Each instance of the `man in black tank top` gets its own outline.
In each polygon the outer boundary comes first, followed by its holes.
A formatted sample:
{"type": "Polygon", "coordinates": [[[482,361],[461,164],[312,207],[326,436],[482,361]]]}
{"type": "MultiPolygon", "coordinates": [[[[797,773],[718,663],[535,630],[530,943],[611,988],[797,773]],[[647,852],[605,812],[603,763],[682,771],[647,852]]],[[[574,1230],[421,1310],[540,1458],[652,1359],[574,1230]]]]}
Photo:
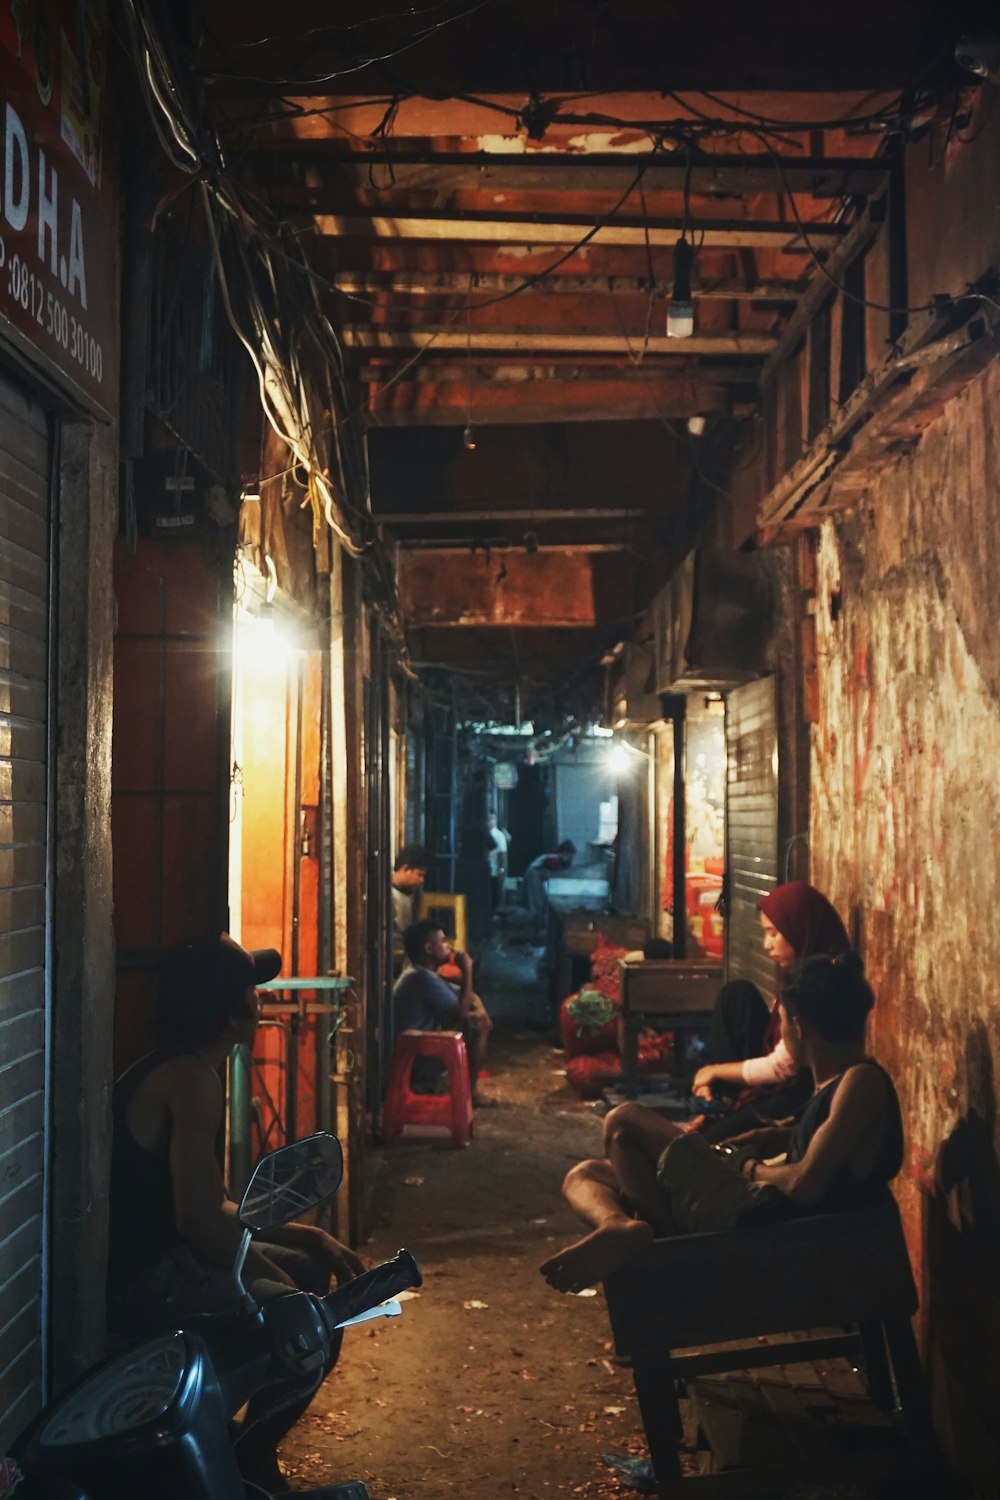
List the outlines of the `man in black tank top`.
{"type": "MultiPolygon", "coordinates": [[[[225,1105],[220,1071],[234,1045],[252,1045],[260,1011],[255,987],[278,975],[282,959],[274,949],[251,953],[224,935],[182,947],[168,962],[162,980],[157,1021],[157,1050],[129,1069],[115,1088],[113,1103],[108,1320],[110,1330],[131,1337],[179,1325],[195,1313],[223,1311],[240,1300],[231,1272],[243,1236],[235,1204],[228,1196],[215,1150],[225,1105]]],[[[243,1274],[248,1285],[263,1282],[325,1294],[334,1276],[340,1284],[365,1269],[359,1257],[319,1227],[294,1223],[269,1232],[268,1241],[252,1244],[243,1274]]],[[[257,1445],[270,1454],[274,1439],[290,1427],[304,1404],[276,1429],[263,1432],[257,1445]]],[[[278,1477],[271,1458],[256,1469],[272,1486],[278,1477]]]]}

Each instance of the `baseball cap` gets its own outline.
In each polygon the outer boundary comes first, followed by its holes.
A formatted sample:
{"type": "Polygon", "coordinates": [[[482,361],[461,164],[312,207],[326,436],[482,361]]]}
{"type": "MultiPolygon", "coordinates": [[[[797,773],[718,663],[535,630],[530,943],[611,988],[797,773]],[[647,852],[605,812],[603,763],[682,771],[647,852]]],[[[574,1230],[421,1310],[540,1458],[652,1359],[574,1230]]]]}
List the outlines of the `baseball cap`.
{"type": "Polygon", "coordinates": [[[246,950],[225,932],[214,937],[198,939],[175,950],[164,966],[162,981],[162,996],[168,1004],[177,999],[189,1004],[200,995],[224,998],[238,1007],[248,987],[265,984],[277,976],[282,964],[281,954],[273,948],[246,950]]]}

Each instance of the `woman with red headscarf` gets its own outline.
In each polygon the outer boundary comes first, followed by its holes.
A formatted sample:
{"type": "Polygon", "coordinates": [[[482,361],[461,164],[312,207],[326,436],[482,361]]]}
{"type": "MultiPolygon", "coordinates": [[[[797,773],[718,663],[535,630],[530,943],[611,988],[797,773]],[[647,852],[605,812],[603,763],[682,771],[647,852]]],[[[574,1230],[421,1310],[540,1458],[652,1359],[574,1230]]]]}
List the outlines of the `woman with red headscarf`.
{"type": "MultiPolygon", "coordinates": [[[[794,1115],[806,1103],[809,1088],[797,1086],[798,1067],[781,1038],[777,999],[769,1014],[758,990],[744,981],[722,987],[713,1019],[714,1062],[701,1068],[695,1076],[692,1092],[706,1098],[713,1097],[713,1085],[740,1089],[733,1111],[707,1125],[704,1132],[710,1141],[724,1140],[738,1131],[751,1129],[763,1119],[778,1120],[794,1115]]],[[[828,899],[805,881],[781,884],[758,903],[765,952],[781,972],[802,959],[819,955],[835,957],[849,948],[848,936],[841,919],[828,899]]]]}

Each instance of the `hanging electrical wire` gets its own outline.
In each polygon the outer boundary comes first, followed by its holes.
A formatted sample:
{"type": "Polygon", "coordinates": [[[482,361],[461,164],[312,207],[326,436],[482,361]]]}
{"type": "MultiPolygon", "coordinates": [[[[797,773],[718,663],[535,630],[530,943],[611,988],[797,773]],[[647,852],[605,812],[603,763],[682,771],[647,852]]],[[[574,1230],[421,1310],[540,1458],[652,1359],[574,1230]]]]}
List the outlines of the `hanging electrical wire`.
{"type": "MultiPolygon", "coordinates": [[[[301,364],[298,343],[290,334],[296,297],[293,290],[280,288],[271,253],[277,230],[260,222],[228,172],[216,132],[207,120],[196,124],[193,105],[180,88],[156,28],[138,0],[125,0],[129,38],[137,64],[137,72],[156,134],[172,166],[199,181],[207,232],[226,319],[250,358],[256,374],[262,411],[270,425],[308,475],[307,492],[317,518],[321,516],[349,553],[358,558],[372,546],[372,536],[352,530],[345,514],[364,515],[350,498],[362,468],[353,454],[353,476],[342,469],[336,492],[321,453],[322,439],[310,409],[308,380],[301,364]],[[271,306],[265,306],[260,288],[266,288],[271,306]],[[231,279],[237,273],[238,295],[231,279]]],[[[342,351],[312,289],[312,316],[301,320],[313,339],[321,338],[323,359],[344,375],[342,351]]],[[[295,258],[282,248],[282,259],[293,264],[295,258]]],[[[341,415],[348,404],[345,395],[338,403],[341,415]]]]}
{"type": "Polygon", "coordinates": [[[422,29],[398,45],[386,51],[369,53],[351,65],[324,72],[296,78],[278,78],[231,70],[206,70],[206,77],[249,83],[257,86],[279,88],[283,91],[313,88],[362,71],[369,67],[389,62],[410,51],[449,26],[467,19],[490,4],[495,0],[474,0],[443,20],[422,29]]]}

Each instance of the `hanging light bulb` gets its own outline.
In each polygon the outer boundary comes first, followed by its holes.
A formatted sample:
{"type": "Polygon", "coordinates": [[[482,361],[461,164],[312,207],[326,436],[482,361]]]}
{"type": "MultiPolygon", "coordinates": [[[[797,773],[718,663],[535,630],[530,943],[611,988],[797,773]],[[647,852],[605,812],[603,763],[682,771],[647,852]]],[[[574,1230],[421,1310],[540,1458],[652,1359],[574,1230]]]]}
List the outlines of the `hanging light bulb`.
{"type": "Polygon", "coordinates": [[[682,237],[675,245],[673,255],[674,280],[671,301],[668,309],[666,330],[668,337],[681,338],[691,337],[694,331],[694,319],[691,286],[691,274],[693,262],[693,250],[691,244],[682,237]]]}
{"type": "Polygon", "coordinates": [[[470,421],[465,427],[463,433],[463,444],[465,449],[473,452],[476,448],[476,441],[473,427],[470,421]]]}

